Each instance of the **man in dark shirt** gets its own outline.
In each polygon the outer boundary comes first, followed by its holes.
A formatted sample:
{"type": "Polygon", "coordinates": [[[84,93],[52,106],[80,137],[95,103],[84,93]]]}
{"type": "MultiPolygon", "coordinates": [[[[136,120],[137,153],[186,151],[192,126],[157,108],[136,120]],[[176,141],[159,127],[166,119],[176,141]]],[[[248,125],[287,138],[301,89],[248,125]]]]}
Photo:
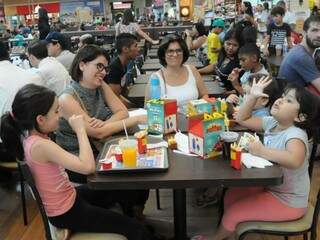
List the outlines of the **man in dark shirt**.
{"type": "Polygon", "coordinates": [[[106,83],[111,87],[115,94],[119,96],[123,103],[128,107],[132,107],[132,103],[127,99],[126,99],[128,83],[126,79],[126,75],[128,63],[136,58],[139,54],[139,48],[137,42],[137,37],[131,34],[127,33],[120,33],[116,38],[115,47],[118,53],[118,57],[113,60],[110,65],[110,72],[105,78],[106,83]]]}

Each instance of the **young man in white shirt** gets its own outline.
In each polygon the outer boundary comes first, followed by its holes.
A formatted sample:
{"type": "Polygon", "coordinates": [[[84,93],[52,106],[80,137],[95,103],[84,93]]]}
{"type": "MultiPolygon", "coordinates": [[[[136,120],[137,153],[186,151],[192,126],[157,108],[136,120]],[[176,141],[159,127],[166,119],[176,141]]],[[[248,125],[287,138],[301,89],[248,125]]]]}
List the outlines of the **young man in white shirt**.
{"type": "Polygon", "coordinates": [[[56,92],[57,95],[60,95],[62,92],[71,81],[71,77],[66,69],[57,59],[52,57],[48,57],[47,45],[45,41],[39,41],[31,43],[28,47],[28,55],[30,63],[33,67],[37,68],[37,73],[41,76],[43,86],[44,86],[56,92]]]}

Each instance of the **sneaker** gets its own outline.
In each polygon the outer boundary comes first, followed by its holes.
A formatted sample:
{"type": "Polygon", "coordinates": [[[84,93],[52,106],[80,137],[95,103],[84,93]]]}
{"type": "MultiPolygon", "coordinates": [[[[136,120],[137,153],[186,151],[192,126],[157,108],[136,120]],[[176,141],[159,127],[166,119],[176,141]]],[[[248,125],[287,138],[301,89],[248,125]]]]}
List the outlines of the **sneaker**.
{"type": "Polygon", "coordinates": [[[213,205],[218,203],[219,200],[218,199],[217,194],[211,195],[206,192],[204,192],[197,198],[195,203],[195,207],[199,208],[203,208],[207,206],[213,205]]]}

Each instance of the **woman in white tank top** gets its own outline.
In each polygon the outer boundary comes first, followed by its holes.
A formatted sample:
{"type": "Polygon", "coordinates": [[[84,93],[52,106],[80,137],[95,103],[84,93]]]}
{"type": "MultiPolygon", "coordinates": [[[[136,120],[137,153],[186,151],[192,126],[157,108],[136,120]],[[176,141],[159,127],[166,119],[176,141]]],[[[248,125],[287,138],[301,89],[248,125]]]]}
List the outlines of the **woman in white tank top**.
{"type": "MultiPolygon", "coordinates": [[[[179,107],[180,107],[186,104],[191,100],[198,99],[208,95],[208,93],[201,76],[197,70],[193,66],[187,65],[183,65],[187,60],[189,56],[189,52],[186,44],[184,40],[180,37],[176,35],[168,35],[164,40],[160,47],[159,46],[158,55],[161,64],[164,67],[156,73],[160,81],[161,94],[161,98],[176,99],[179,107]]],[[[149,95],[148,91],[149,87],[148,83],[146,90],[145,99],[149,101],[149,95]]]]}

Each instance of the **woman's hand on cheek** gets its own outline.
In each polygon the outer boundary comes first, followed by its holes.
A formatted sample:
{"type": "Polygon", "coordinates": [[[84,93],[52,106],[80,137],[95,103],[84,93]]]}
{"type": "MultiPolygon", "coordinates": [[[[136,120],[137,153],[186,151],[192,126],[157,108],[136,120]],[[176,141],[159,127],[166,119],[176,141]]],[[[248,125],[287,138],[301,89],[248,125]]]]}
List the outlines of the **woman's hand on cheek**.
{"type": "Polygon", "coordinates": [[[261,141],[253,141],[255,142],[250,142],[248,145],[249,154],[250,152],[252,155],[261,156],[262,152],[262,150],[264,147],[264,146],[261,141]]]}

